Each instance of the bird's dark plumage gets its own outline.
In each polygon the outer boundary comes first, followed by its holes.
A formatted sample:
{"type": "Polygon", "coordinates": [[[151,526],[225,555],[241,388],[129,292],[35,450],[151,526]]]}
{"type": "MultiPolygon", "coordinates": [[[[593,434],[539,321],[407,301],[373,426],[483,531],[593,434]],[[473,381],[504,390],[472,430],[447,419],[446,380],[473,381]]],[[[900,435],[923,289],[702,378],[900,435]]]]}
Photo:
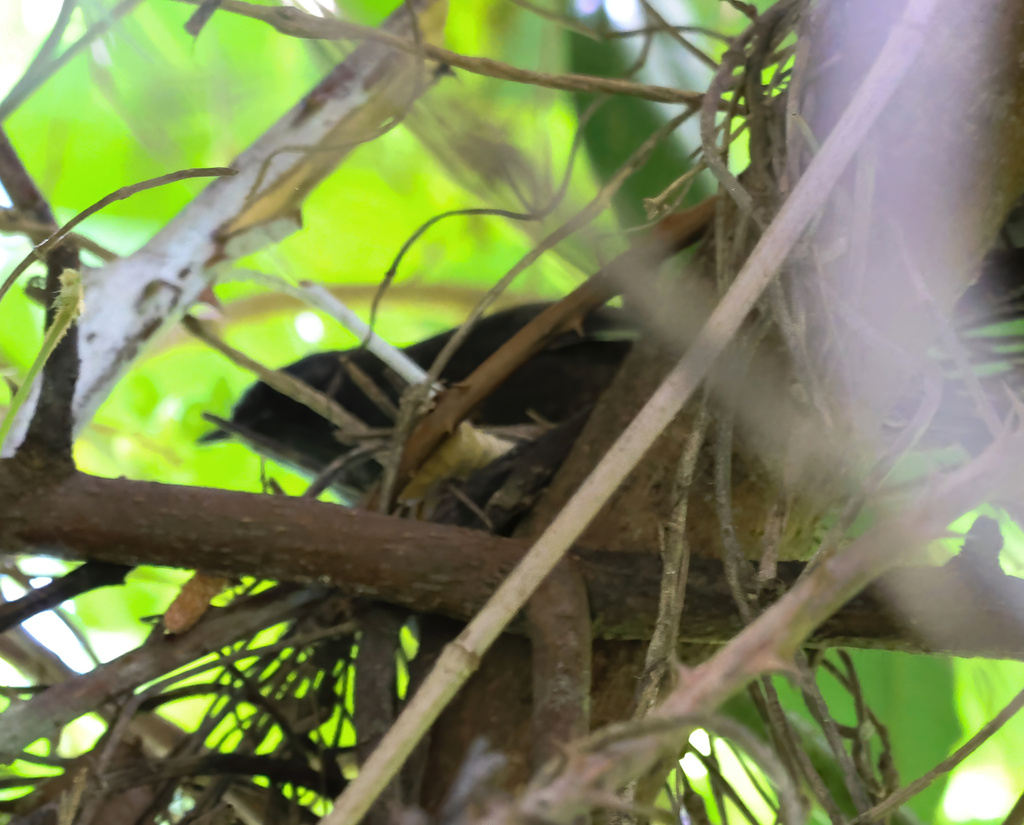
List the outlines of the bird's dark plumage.
{"type": "MultiPolygon", "coordinates": [[[[583,335],[567,332],[516,372],[475,410],[472,420],[485,426],[529,424],[537,418],[558,423],[594,403],[613,377],[630,347],[635,329],[623,311],[606,307],[593,312],[584,324],[583,335]]],[[[308,408],[260,382],[249,388],[232,411],[231,423],[281,447],[281,452],[310,472],[318,472],[351,447],[337,440],[332,425],[308,408]]],[[[376,383],[391,401],[397,405],[402,382],[372,352],[357,350],[315,353],[282,369],[335,399],[344,408],[372,427],[388,427],[394,422],[354,383],[343,363],[346,358],[376,383]]],[[[547,304],[531,304],[492,314],[478,322],[442,372],[442,380],[449,385],[467,377],[517,331],[543,310],[547,304]]],[[[451,330],[405,348],[405,353],[426,369],[430,365],[453,334],[451,330]]],[[[369,456],[346,471],[345,484],[364,490],[379,472],[379,465],[369,456]]],[[[215,431],[202,440],[211,442],[228,436],[223,431],[215,431]]]]}

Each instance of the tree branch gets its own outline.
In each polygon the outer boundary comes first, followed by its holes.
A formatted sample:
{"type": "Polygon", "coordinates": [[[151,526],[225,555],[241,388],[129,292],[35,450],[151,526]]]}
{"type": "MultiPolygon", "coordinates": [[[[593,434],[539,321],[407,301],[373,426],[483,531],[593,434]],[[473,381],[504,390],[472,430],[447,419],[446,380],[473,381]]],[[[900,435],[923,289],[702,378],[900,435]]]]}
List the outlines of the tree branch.
{"type": "MultiPolygon", "coordinates": [[[[550,74],[522,69],[487,58],[463,55],[431,44],[417,42],[377,29],[343,20],[320,17],[292,7],[270,7],[234,0],[226,0],[220,5],[223,10],[264,22],[283,34],[299,38],[334,40],[346,39],[363,40],[384,44],[409,53],[420,54],[450,66],[488,77],[558,90],[627,95],[654,102],[682,104],[694,107],[700,105],[704,95],[693,91],[638,83],[625,79],[576,74],[550,74]]],[[[202,0],[178,0],[192,5],[202,0]]]]}
{"type": "MultiPolygon", "coordinates": [[[[69,560],[179,567],[227,577],[253,576],[300,583],[329,580],[344,592],[464,621],[473,616],[528,548],[528,542],[463,528],[406,520],[296,497],[272,496],[75,475],[41,486],[31,483],[13,462],[0,462],[0,544],[6,552],[42,552],[69,560]]],[[[959,634],[927,639],[880,596],[861,596],[823,624],[809,642],[815,645],[840,645],[1024,659],[1024,646],[1012,607],[1024,583],[1009,576],[976,589],[959,571],[940,567],[896,570],[878,585],[897,584],[904,604],[928,604],[935,592],[951,594],[942,600],[944,626],[960,629],[959,634]],[[1005,594],[993,599],[991,586],[1005,594]]],[[[596,548],[578,549],[570,556],[586,584],[595,636],[623,640],[650,639],[655,623],[661,572],[656,548],[636,548],[637,552],[609,552],[596,548]]],[[[687,603],[680,633],[681,643],[722,643],[742,629],[718,561],[694,557],[688,575],[687,603]]],[[[804,569],[803,563],[785,562],[779,564],[780,589],[792,585],[804,569]]]]}

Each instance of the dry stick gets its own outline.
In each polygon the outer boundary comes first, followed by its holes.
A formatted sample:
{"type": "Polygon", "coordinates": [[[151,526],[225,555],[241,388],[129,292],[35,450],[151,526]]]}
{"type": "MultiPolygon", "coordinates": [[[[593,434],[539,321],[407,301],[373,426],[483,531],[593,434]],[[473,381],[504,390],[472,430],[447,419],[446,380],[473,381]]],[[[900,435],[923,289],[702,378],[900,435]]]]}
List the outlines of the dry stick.
{"type": "MultiPolygon", "coordinates": [[[[654,102],[699,105],[703,96],[696,92],[640,83],[619,79],[577,74],[550,74],[522,69],[487,58],[462,55],[428,43],[419,43],[378,29],[340,20],[329,20],[291,8],[259,6],[237,0],[225,0],[221,9],[267,23],[283,34],[308,39],[364,39],[384,43],[406,52],[420,54],[430,59],[483,76],[563,91],[604,93],[627,95],[654,102]]],[[[195,5],[201,0],[178,0],[195,5]]]]}
{"type": "Polygon", "coordinates": [[[664,525],[660,550],[663,566],[657,617],[646,655],[644,673],[637,694],[634,718],[644,718],[659,701],[668,667],[677,649],[680,621],[684,605],[690,553],[686,532],[689,499],[699,457],[703,446],[710,417],[706,397],[700,404],[682,455],[679,460],[674,481],[673,494],[676,500],[668,522],[664,525]]]}
{"type": "MultiPolygon", "coordinates": [[[[18,209],[0,207],[0,233],[26,235],[34,243],[44,241],[53,231],[56,226],[24,216],[18,209]]],[[[85,236],[72,232],[69,237],[83,250],[90,252],[103,260],[108,262],[117,259],[118,255],[85,236]]]]}
{"type": "Polygon", "coordinates": [[[186,315],[182,320],[182,324],[189,333],[218,351],[237,365],[255,374],[266,385],[314,411],[341,431],[341,437],[347,439],[374,434],[372,430],[363,422],[345,409],[335,400],[288,373],[268,369],[222,341],[210,332],[197,319],[186,315]]]}
{"type": "Polygon", "coordinates": [[[568,30],[574,32],[597,42],[601,42],[606,39],[602,34],[573,17],[548,10],[536,5],[528,0],[509,0],[515,5],[544,19],[568,30]]]}
{"type": "Polygon", "coordinates": [[[1024,690],[1022,690],[994,717],[961,747],[926,773],[863,814],[854,819],[851,825],[858,825],[880,820],[927,787],[938,778],[956,767],[1012,718],[1024,705],[1024,690]]]}
{"type": "Polygon", "coordinates": [[[662,432],[684,406],[743,322],[847,166],[857,148],[901,82],[923,44],[933,10],[940,0],[911,0],[899,22],[894,27],[881,52],[834,129],[699,334],[694,343],[575,494],[474,619],[444,651],[435,667],[359,774],[338,799],[335,809],[322,820],[322,825],[355,825],[475,668],[482,656],[662,432]]]}
{"type": "Polygon", "coordinates": [[[92,215],[114,202],[126,199],[138,193],[174,182],[197,177],[215,177],[232,176],[237,174],[237,170],[226,167],[214,167],[210,168],[196,168],[177,171],[118,189],[95,203],[74,217],[32,250],[15,268],[0,288],[0,301],[16,280],[35,260],[40,259],[50,250],[64,239],[74,227],[92,215]]]}
{"type": "MultiPolygon", "coordinates": [[[[644,719],[658,704],[666,692],[670,667],[676,656],[681,617],[685,602],[685,594],[689,571],[690,549],[686,534],[688,508],[691,488],[710,419],[707,395],[705,391],[694,418],[688,439],[677,465],[672,494],[674,501],[673,509],[667,522],[662,525],[659,538],[662,569],[658,610],[652,635],[646,653],[643,673],[634,699],[633,720],[644,719]]],[[[622,793],[623,799],[635,805],[639,781],[633,781],[622,793]]]]}

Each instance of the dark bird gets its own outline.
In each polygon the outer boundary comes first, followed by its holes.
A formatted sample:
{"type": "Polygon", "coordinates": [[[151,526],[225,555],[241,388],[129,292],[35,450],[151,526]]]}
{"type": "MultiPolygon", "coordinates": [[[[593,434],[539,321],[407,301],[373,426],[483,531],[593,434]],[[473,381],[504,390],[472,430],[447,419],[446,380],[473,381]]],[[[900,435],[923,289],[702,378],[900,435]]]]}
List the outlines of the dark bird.
{"type": "MultiPolygon", "coordinates": [[[[512,375],[481,404],[470,419],[480,426],[497,427],[543,422],[560,423],[593,404],[611,381],[636,336],[636,328],[623,310],[604,307],[588,316],[581,333],[564,333],[512,375]]],[[[316,475],[353,447],[338,440],[333,425],[312,410],[259,382],[248,389],[234,408],[227,427],[202,437],[204,443],[239,434],[263,451],[316,475]]],[[[396,374],[368,350],[360,349],[315,353],[281,369],[327,395],[370,427],[383,428],[394,424],[389,414],[362,390],[346,365],[347,361],[371,380],[391,405],[397,405],[403,384],[396,374]]],[[[495,313],[478,322],[442,372],[442,382],[450,385],[466,378],[507,340],[545,308],[546,304],[530,304],[495,313]]],[[[358,492],[365,491],[380,474],[381,467],[372,453],[364,451],[335,476],[334,484],[358,492]]],[[[427,370],[455,331],[450,330],[405,348],[406,354],[427,370]]]]}

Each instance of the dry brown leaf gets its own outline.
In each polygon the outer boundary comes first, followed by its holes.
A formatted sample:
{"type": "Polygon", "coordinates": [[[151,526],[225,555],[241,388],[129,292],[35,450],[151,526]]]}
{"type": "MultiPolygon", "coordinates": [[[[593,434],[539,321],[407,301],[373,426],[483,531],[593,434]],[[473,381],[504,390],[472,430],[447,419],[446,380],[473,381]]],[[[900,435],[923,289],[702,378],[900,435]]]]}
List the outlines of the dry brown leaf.
{"type": "Polygon", "coordinates": [[[399,500],[406,505],[424,499],[431,488],[440,481],[448,479],[464,480],[477,470],[487,466],[514,446],[513,442],[477,429],[467,422],[462,422],[451,437],[444,442],[424,463],[419,471],[400,493],[399,500]]]}
{"type": "Polygon", "coordinates": [[[183,585],[177,596],[164,614],[164,623],[167,633],[174,635],[181,634],[192,628],[203,616],[209,608],[211,601],[232,583],[228,579],[197,573],[183,585]]]}

